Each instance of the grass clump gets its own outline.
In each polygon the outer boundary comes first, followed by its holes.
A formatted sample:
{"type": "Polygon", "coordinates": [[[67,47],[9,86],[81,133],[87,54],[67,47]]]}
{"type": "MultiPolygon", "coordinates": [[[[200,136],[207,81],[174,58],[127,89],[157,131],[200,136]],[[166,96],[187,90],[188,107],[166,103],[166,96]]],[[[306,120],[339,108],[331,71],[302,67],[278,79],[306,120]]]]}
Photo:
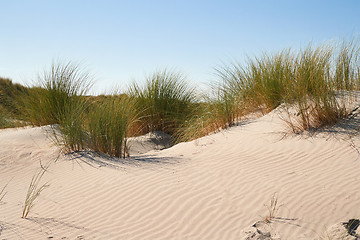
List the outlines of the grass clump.
{"type": "Polygon", "coordinates": [[[88,73],[81,71],[77,65],[70,62],[65,64],[59,63],[53,63],[50,71],[45,73],[39,77],[40,86],[34,88],[29,97],[29,101],[26,108],[28,118],[33,125],[45,125],[52,124],[54,128],[55,137],[64,147],[67,151],[78,151],[85,148],[85,136],[84,123],[88,104],[83,96],[88,92],[92,84],[88,73]],[[60,136],[56,133],[60,130],[60,136]]]}
{"type": "Polygon", "coordinates": [[[273,54],[264,54],[260,57],[248,60],[246,65],[238,64],[234,63],[229,66],[225,66],[217,70],[218,75],[222,78],[222,84],[221,88],[231,97],[225,96],[228,98],[235,99],[239,108],[243,110],[242,112],[250,112],[254,110],[262,110],[263,112],[267,112],[275,108],[281,104],[286,97],[293,78],[294,69],[293,62],[293,54],[290,49],[273,54]]]}
{"type": "Polygon", "coordinates": [[[181,139],[186,141],[198,138],[212,132],[230,127],[238,123],[243,116],[251,112],[260,110],[263,112],[268,112],[281,104],[287,95],[288,90],[293,73],[293,68],[291,60],[291,50],[287,50],[273,56],[264,54],[263,57],[248,61],[246,66],[239,64],[233,64],[216,69],[217,75],[222,80],[213,86],[213,95],[204,97],[204,101],[199,105],[194,115],[181,130],[181,139]]]}
{"type": "Polygon", "coordinates": [[[170,134],[175,135],[177,131],[185,121],[187,121],[193,112],[193,107],[196,102],[196,98],[195,89],[189,86],[186,82],[184,77],[179,73],[164,70],[155,73],[146,79],[146,84],[142,87],[135,83],[130,87],[129,94],[132,98],[136,100],[137,108],[141,123],[141,133],[145,133],[159,130],[170,134]]]}
{"type": "Polygon", "coordinates": [[[279,210],[282,206],[283,205],[279,205],[278,200],[278,194],[276,193],[274,193],[270,201],[269,205],[264,205],[266,206],[268,210],[268,214],[265,218],[265,222],[271,222],[275,217],[276,219],[277,214],[279,210]]]}
{"type": "Polygon", "coordinates": [[[25,119],[23,112],[23,103],[27,96],[30,89],[19,84],[15,84],[9,79],[4,78],[0,78],[0,128],[18,127],[26,124],[25,119]]]}
{"type": "Polygon", "coordinates": [[[117,95],[95,98],[85,97],[84,95],[89,91],[92,84],[88,73],[82,72],[78,66],[70,62],[66,64],[58,63],[53,64],[50,71],[45,73],[39,77],[40,86],[33,89],[27,109],[28,117],[34,125],[44,125],[51,124],[53,132],[54,139],[68,152],[85,150],[89,149],[118,157],[124,157],[127,151],[126,140],[128,133],[128,129],[134,121],[136,115],[133,100],[125,95],[117,95]]]}
{"type": "Polygon", "coordinates": [[[218,69],[217,71],[222,80],[221,90],[227,93],[221,96],[223,108],[231,110],[221,116],[228,116],[228,125],[231,126],[238,116],[254,111],[260,110],[265,113],[270,111],[281,105],[285,107],[287,114],[286,120],[293,132],[299,132],[332,124],[345,117],[350,113],[349,107],[355,96],[352,91],[359,89],[360,75],[360,66],[359,62],[360,52],[360,47],[357,41],[344,42],[340,45],[324,44],[317,47],[310,45],[296,54],[290,49],[273,54],[266,54],[248,61],[247,65],[235,64],[218,69]],[[235,108],[228,108],[228,98],[235,108]],[[293,114],[294,108],[297,113],[293,114]]]}
{"type": "Polygon", "coordinates": [[[179,129],[176,135],[178,141],[188,141],[193,140],[211,133],[234,125],[241,115],[242,110],[236,99],[223,88],[219,87],[220,88],[214,88],[215,93],[211,96],[203,96],[203,101],[194,105],[193,108],[194,112],[190,118],[186,121],[183,124],[179,129]]]}
{"type": "Polygon", "coordinates": [[[360,49],[359,42],[355,40],[352,40],[347,42],[345,41],[340,44],[336,53],[335,64],[334,83],[336,89],[340,89],[344,90],[351,91],[355,89],[358,90],[360,82],[360,66],[359,62],[360,58],[360,49]]]}
{"type": "Polygon", "coordinates": [[[281,104],[287,96],[294,73],[294,68],[292,60],[293,55],[290,50],[286,50],[274,55],[264,54],[262,57],[248,60],[247,65],[243,65],[234,63],[229,66],[224,66],[216,69],[217,74],[221,81],[213,86],[213,94],[204,98],[204,102],[198,110],[196,115],[189,121],[187,125],[182,131],[182,140],[191,140],[205,135],[211,132],[230,127],[238,123],[241,118],[248,113],[256,111],[267,112],[275,108],[281,104]]]}
{"type": "Polygon", "coordinates": [[[297,114],[297,119],[290,115],[288,123],[293,132],[299,132],[313,128],[317,128],[335,123],[340,119],[347,117],[351,110],[350,105],[356,99],[353,93],[356,89],[360,79],[356,78],[358,69],[355,68],[354,60],[358,58],[359,50],[360,48],[352,43],[343,42],[340,48],[325,44],[316,48],[310,46],[298,54],[295,63],[296,70],[293,84],[289,103],[295,102],[297,114]]]}
{"type": "Polygon", "coordinates": [[[21,114],[21,105],[20,103],[22,99],[22,97],[26,96],[29,90],[30,89],[19,84],[14,83],[9,79],[0,77],[0,105],[4,110],[8,111],[10,115],[15,116],[20,116],[21,114]]]}
{"type": "Polygon", "coordinates": [[[250,88],[247,94],[247,98],[257,107],[263,107],[267,111],[271,110],[279,106],[283,101],[288,93],[293,77],[294,68],[291,63],[292,59],[292,54],[290,50],[286,50],[273,55],[265,55],[262,57],[250,62],[250,68],[246,75],[248,82],[251,82],[250,88]]]}
{"type": "Polygon", "coordinates": [[[128,153],[127,138],[129,134],[129,130],[136,120],[136,113],[133,99],[130,98],[125,95],[113,95],[113,96],[93,105],[89,113],[88,125],[89,135],[89,145],[90,149],[118,157],[125,157],[128,153]]]}
{"type": "Polygon", "coordinates": [[[71,62],[65,64],[61,63],[53,63],[49,72],[45,72],[39,76],[39,86],[31,95],[28,111],[29,118],[34,125],[59,124],[65,121],[65,123],[70,114],[78,111],[85,106],[84,103],[84,99],[80,97],[86,94],[89,90],[92,84],[88,73],[81,71],[78,65],[71,62]]]}
{"type": "Polygon", "coordinates": [[[67,152],[76,151],[80,151],[86,149],[87,145],[86,140],[87,142],[87,133],[84,124],[86,120],[86,107],[87,105],[84,99],[79,98],[73,103],[72,107],[68,109],[64,112],[62,117],[60,123],[56,125],[52,125],[52,129],[56,140],[67,152]],[[60,132],[60,135],[57,133],[60,132]]]}
{"type": "Polygon", "coordinates": [[[299,52],[298,56],[294,60],[295,72],[294,79],[290,93],[288,104],[295,103],[298,118],[295,118],[295,122],[289,121],[289,124],[293,131],[296,132],[324,125],[329,124],[339,117],[337,115],[338,110],[331,80],[331,75],[330,71],[331,67],[331,61],[333,50],[330,46],[322,46],[315,48],[309,46],[304,50],[299,52]]]}
{"type": "Polygon", "coordinates": [[[10,116],[8,114],[6,110],[4,110],[4,108],[0,106],[0,129],[3,128],[7,128],[12,127],[8,120],[10,116]]]}

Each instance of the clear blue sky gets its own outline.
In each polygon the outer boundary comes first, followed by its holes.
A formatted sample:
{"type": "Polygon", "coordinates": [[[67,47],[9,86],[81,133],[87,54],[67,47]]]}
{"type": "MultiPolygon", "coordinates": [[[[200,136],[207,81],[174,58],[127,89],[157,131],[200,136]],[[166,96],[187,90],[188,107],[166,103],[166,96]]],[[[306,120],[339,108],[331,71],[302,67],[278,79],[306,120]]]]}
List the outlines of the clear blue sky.
{"type": "Polygon", "coordinates": [[[103,0],[3,0],[0,5],[0,76],[10,78],[19,83],[28,83],[36,79],[37,74],[50,66],[53,60],[78,61],[93,74],[97,81],[93,91],[98,94],[116,87],[125,89],[133,80],[144,82],[145,76],[163,68],[175,68],[188,76],[189,81],[199,84],[208,83],[215,79],[214,68],[223,62],[242,61],[248,56],[255,56],[265,51],[274,51],[290,47],[297,49],[305,46],[311,41],[316,44],[329,40],[338,40],[360,36],[360,0],[216,0],[143,0],[115,1],[103,0]]]}

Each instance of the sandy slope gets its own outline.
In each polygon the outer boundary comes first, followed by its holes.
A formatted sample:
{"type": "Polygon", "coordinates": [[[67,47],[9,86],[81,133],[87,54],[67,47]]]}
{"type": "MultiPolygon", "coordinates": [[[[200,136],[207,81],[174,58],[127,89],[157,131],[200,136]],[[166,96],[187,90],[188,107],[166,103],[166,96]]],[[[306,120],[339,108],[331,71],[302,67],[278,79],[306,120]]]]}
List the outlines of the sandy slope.
{"type": "Polygon", "coordinates": [[[349,138],[350,126],[334,128],[311,136],[300,135],[283,137],[284,124],[275,111],[262,118],[192,142],[179,144],[166,150],[149,152],[123,161],[108,160],[88,153],[60,157],[58,161],[54,162],[59,152],[58,148],[52,145],[43,128],[9,129],[0,131],[0,188],[8,183],[7,194],[0,205],[0,239],[256,239],[253,224],[259,222],[257,226],[268,231],[272,239],[313,239],[335,230],[332,225],[340,226],[334,231],[341,231],[342,223],[352,218],[360,218],[360,158],[356,147],[360,145],[360,138],[356,136],[349,138]],[[51,185],[42,192],[27,219],[21,219],[22,208],[29,181],[40,166],[39,162],[53,161],[43,180],[51,185]],[[278,194],[279,210],[270,224],[261,223],[268,214],[267,208],[274,193],[278,194]]]}

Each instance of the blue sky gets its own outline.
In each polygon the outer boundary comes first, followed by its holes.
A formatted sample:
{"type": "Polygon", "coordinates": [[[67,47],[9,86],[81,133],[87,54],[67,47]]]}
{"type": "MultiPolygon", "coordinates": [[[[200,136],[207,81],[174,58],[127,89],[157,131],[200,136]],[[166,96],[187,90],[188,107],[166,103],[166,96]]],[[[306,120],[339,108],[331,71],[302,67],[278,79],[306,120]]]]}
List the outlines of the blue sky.
{"type": "Polygon", "coordinates": [[[130,1],[88,0],[20,0],[4,1],[0,3],[0,76],[10,78],[15,82],[29,84],[36,79],[37,74],[49,68],[53,60],[72,61],[79,63],[95,77],[96,82],[93,93],[102,93],[110,91],[114,88],[125,89],[132,81],[143,82],[146,75],[165,68],[171,68],[183,72],[193,84],[206,84],[216,80],[214,68],[223,62],[242,61],[248,56],[253,57],[265,51],[271,52],[290,47],[297,49],[304,47],[310,42],[317,44],[329,40],[341,40],[345,38],[360,37],[360,0],[354,0],[293,0],[220,0],[216,1],[188,0],[134,0],[130,1]]]}

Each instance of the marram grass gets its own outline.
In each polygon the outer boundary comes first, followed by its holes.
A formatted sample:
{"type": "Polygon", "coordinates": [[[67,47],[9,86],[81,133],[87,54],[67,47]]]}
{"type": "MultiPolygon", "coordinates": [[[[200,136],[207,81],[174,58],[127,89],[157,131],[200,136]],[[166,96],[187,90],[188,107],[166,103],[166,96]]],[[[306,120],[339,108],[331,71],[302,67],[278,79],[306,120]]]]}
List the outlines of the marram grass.
{"type": "Polygon", "coordinates": [[[57,124],[61,123],[65,119],[69,117],[69,112],[76,111],[83,107],[84,102],[82,98],[78,97],[85,95],[90,89],[92,82],[87,72],[83,72],[76,64],[71,62],[67,63],[53,63],[50,70],[39,76],[39,87],[34,90],[30,95],[27,111],[29,120],[36,125],[57,124]]]}
{"type": "Polygon", "coordinates": [[[86,136],[84,128],[85,111],[88,107],[83,95],[87,93],[92,84],[89,74],[80,70],[79,66],[70,62],[68,63],[54,63],[49,71],[39,76],[39,82],[40,86],[31,91],[26,109],[29,121],[34,125],[42,125],[53,124],[55,139],[68,151],[78,151],[85,148],[85,144],[86,136]]]}
{"type": "MultiPolygon", "coordinates": [[[[128,89],[127,94],[107,96],[95,103],[91,103],[84,96],[91,86],[88,73],[81,71],[78,66],[71,63],[65,64],[53,64],[51,70],[40,76],[40,87],[29,89],[29,96],[24,104],[28,121],[35,125],[53,124],[60,132],[57,138],[69,152],[90,149],[123,158],[127,151],[126,140],[128,136],[133,136],[159,130],[170,134],[178,141],[188,141],[236,124],[245,115],[254,111],[268,112],[280,106],[284,108],[286,115],[284,119],[294,132],[330,125],[347,116],[351,110],[349,106],[356,96],[353,92],[359,90],[360,80],[360,49],[358,41],[353,40],[335,44],[331,42],[316,46],[311,45],[298,51],[287,49],[272,54],[266,53],[248,60],[245,64],[234,63],[215,69],[220,81],[214,85],[212,94],[205,94],[200,98],[193,87],[189,85],[182,74],[168,70],[158,71],[148,77],[143,85],[135,83],[128,89]]],[[[0,115],[0,124],[5,125],[6,118],[0,115]]]]}
{"type": "MultiPolygon", "coordinates": [[[[218,69],[217,71],[222,80],[221,88],[225,89],[226,93],[231,96],[222,99],[236,99],[235,104],[243,107],[236,107],[231,110],[233,114],[227,114],[227,116],[238,116],[242,112],[238,109],[245,109],[244,114],[259,109],[267,112],[283,104],[286,110],[291,106],[296,108],[298,112],[295,117],[289,113],[286,121],[294,132],[299,132],[308,129],[330,125],[347,116],[351,110],[349,106],[349,101],[353,101],[352,92],[359,89],[359,68],[360,47],[357,41],[344,42],[341,45],[336,45],[328,43],[315,47],[311,45],[295,54],[291,49],[270,55],[266,54],[248,61],[247,65],[235,64],[218,69]]],[[[237,119],[234,117],[229,123],[237,119]]],[[[223,104],[228,104],[226,100],[223,104]]]]}
{"type": "Polygon", "coordinates": [[[93,105],[92,106],[89,111],[88,128],[89,133],[88,144],[89,148],[96,151],[106,153],[113,156],[120,157],[125,157],[128,153],[127,138],[129,134],[129,128],[135,123],[137,118],[133,100],[125,95],[113,95],[113,96],[93,105]]]}
{"type": "Polygon", "coordinates": [[[159,71],[148,77],[144,86],[141,86],[135,83],[129,88],[129,95],[136,101],[138,114],[142,125],[143,133],[160,130],[173,135],[177,130],[193,113],[193,107],[196,101],[197,97],[195,93],[195,89],[189,86],[184,77],[179,73],[174,72],[167,70],[159,71]]]}

